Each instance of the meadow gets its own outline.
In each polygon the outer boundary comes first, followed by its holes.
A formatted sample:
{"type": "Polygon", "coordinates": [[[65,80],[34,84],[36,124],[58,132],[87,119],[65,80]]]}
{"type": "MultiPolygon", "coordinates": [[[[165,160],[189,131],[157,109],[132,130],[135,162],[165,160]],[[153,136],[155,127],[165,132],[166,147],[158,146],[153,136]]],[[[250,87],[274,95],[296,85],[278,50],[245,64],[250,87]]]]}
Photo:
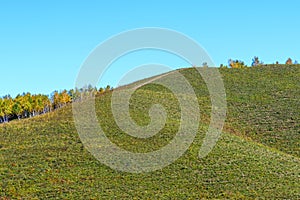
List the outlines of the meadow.
{"type": "MultiPolygon", "coordinates": [[[[300,122],[300,65],[269,65],[239,69],[219,69],[225,84],[227,103],[227,117],[222,135],[216,146],[206,158],[198,159],[198,152],[209,124],[211,104],[209,94],[204,81],[194,68],[182,69],[178,70],[192,85],[197,96],[199,105],[201,109],[201,119],[198,133],[193,143],[186,153],[174,163],[160,170],[139,174],[116,171],[97,161],[84,147],[78,135],[74,122],[71,104],[49,113],[32,118],[16,120],[0,125],[0,199],[257,199],[300,199],[300,193],[300,122]]],[[[139,88],[133,95],[131,99],[130,110],[131,117],[140,125],[147,125],[150,121],[148,111],[151,106],[156,103],[162,104],[168,114],[164,128],[156,135],[148,139],[133,138],[122,131],[115,123],[111,108],[112,91],[96,97],[95,106],[99,123],[109,139],[122,148],[134,152],[149,152],[158,149],[169,143],[180,126],[180,109],[177,99],[171,91],[159,85],[150,83],[139,88]]],[[[172,74],[163,78],[172,80],[172,74]]]]}

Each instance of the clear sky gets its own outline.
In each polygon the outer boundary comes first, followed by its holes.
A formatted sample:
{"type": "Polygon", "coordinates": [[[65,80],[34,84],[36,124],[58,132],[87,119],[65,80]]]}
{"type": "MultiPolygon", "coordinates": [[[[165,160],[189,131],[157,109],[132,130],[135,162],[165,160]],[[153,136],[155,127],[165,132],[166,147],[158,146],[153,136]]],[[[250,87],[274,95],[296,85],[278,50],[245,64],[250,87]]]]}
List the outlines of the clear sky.
{"type": "MultiPolygon", "coordinates": [[[[253,0],[249,1],[235,0],[189,0],[185,1],[157,0],[146,1],[142,0],[103,0],[99,1],[53,0],[49,1],[29,0],[0,0],[0,68],[1,77],[0,96],[7,94],[14,96],[19,93],[25,92],[50,94],[54,90],[68,89],[73,88],[76,77],[82,64],[92,50],[99,44],[108,38],[121,32],[132,29],[147,27],[158,27],[172,29],[184,33],[195,40],[204,47],[218,66],[222,63],[227,64],[228,58],[244,60],[250,66],[252,57],[257,56],[266,63],[285,62],[289,57],[300,61],[300,0],[275,1],[267,0],[253,0]]],[[[169,61],[167,55],[164,61],[179,68],[185,63],[174,58],[169,61]]],[[[108,84],[115,86],[117,77],[112,74],[101,84],[108,84]]],[[[137,64],[128,62],[135,59],[125,59],[122,64],[129,68],[137,64]]],[[[158,60],[163,59],[164,55],[159,55],[158,60]]],[[[138,59],[143,62],[143,57],[138,59]]]]}

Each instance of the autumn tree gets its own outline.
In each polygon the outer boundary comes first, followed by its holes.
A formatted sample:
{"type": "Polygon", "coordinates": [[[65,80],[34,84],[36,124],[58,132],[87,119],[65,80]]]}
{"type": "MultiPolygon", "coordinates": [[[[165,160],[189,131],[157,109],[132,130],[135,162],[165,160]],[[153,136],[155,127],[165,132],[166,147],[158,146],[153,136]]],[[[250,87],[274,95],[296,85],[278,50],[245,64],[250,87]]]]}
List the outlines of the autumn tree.
{"type": "Polygon", "coordinates": [[[6,96],[2,98],[1,97],[0,104],[0,117],[2,117],[2,121],[4,122],[8,122],[9,120],[9,118],[12,113],[13,100],[12,99],[8,94],[7,96],[6,96]]]}
{"type": "Polygon", "coordinates": [[[51,99],[52,103],[52,107],[55,109],[59,108],[60,106],[60,102],[59,95],[58,91],[54,91],[52,94],[51,99]]]}
{"type": "Polygon", "coordinates": [[[69,103],[71,102],[71,98],[68,93],[67,90],[63,90],[59,95],[59,97],[60,107],[64,106],[69,103]]]}
{"type": "Polygon", "coordinates": [[[0,123],[7,122],[12,119],[19,119],[31,117],[38,115],[47,113],[52,111],[52,108],[57,109],[62,107],[70,103],[84,100],[85,98],[89,98],[95,96],[99,93],[103,93],[111,91],[113,89],[109,85],[104,88],[100,88],[99,90],[95,87],[90,85],[80,89],[76,88],[68,91],[66,90],[60,91],[62,92],[55,91],[52,93],[50,98],[46,95],[39,94],[33,95],[30,93],[24,93],[21,95],[17,95],[14,99],[9,95],[3,96],[5,97],[0,98],[0,123]]]}
{"type": "Polygon", "coordinates": [[[99,94],[103,94],[105,92],[104,88],[100,87],[99,90],[99,94]]]}
{"type": "Polygon", "coordinates": [[[228,63],[231,68],[243,68],[247,67],[244,62],[239,60],[235,60],[229,59],[228,63]]]}
{"type": "Polygon", "coordinates": [[[25,99],[23,99],[24,101],[22,105],[24,112],[25,117],[32,117],[33,109],[33,99],[31,94],[30,93],[26,93],[23,97],[25,99]]]}
{"type": "Polygon", "coordinates": [[[22,116],[24,113],[24,109],[22,105],[24,101],[23,102],[23,97],[20,95],[18,95],[14,100],[13,107],[12,105],[12,110],[13,114],[15,114],[19,120],[20,120],[22,116]]]}
{"type": "Polygon", "coordinates": [[[4,101],[1,97],[0,99],[0,122],[5,122],[4,115],[5,117],[4,110],[4,101]]]}
{"type": "Polygon", "coordinates": [[[292,59],[291,58],[287,58],[289,59],[286,61],[286,65],[292,65],[293,63],[292,59]]]}
{"type": "Polygon", "coordinates": [[[43,109],[43,114],[48,113],[46,112],[51,112],[51,106],[52,108],[51,102],[48,96],[46,95],[42,95],[41,99],[42,97],[43,109]]]}

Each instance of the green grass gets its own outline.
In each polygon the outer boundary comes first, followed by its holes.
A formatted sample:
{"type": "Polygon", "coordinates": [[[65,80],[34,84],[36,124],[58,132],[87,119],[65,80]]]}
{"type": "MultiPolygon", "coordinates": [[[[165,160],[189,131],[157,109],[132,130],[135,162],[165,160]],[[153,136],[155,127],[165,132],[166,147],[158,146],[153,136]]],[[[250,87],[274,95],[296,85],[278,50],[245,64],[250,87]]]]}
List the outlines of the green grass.
{"type": "MultiPolygon", "coordinates": [[[[207,127],[207,123],[210,116],[210,102],[207,89],[203,81],[194,69],[183,69],[179,71],[190,81],[195,90],[201,110],[202,117],[197,137],[187,152],[174,163],[161,170],[149,173],[134,174],[115,171],[97,161],[83,146],[76,131],[73,119],[71,105],[57,111],[38,117],[9,123],[0,126],[0,198],[17,199],[124,199],[205,199],[209,198],[220,199],[300,199],[300,185],[299,181],[300,171],[299,145],[300,97],[300,66],[270,66],[247,69],[224,69],[220,70],[224,80],[228,103],[228,116],[223,135],[211,153],[203,159],[198,159],[198,152],[207,127]]],[[[180,117],[180,108],[175,97],[170,91],[155,84],[150,84],[144,86],[136,91],[131,100],[131,116],[136,120],[137,124],[144,125],[150,122],[148,111],[152,103],[161,103],[169,114],[165,127],[156,135],[148,139],[139,139],[128,136],[117,127],[110,109],[111,93],[97,98],[96,103],[97,114],[99,121],[109,138],[120,147],[135,152],[147,152],[159,149],[171,141],[179,127],[180,117]]],[[[172,74],[165,78],[172,78],[172,74]]]]}
{"type": "Polygon", "coordinates": [[[252,68],[245,70],[226,70],[222,71],[224,78],[226,89],[229,112],[228,121],[230,125],[243,135],[249,137],[258,142],[295,156],[300,157],[300,111],[300,66],[271,66],[252,68]]]}

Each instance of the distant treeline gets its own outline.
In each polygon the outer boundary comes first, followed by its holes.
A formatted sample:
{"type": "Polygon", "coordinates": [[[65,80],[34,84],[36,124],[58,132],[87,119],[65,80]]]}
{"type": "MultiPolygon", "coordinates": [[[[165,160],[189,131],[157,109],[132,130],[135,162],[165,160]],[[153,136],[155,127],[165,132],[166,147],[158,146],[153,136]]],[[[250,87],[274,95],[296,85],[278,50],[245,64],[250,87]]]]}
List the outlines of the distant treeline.
{"type": "MultiPolygon", "coordinates": [[[[60,92],[54,91],[50,96],[46,95],[38,94],[24,93],[13,98],[9,95],[0,98],[0,123],[5,123],[11,120],[16,119],[28,118],[47,113],[65,106],[70,103],[75,102],[81,101],[90,97],[96,96],[112,90],[112,89],[109,85],[105,88],[100,88],[98,89],[89,85],[89,86],[79,89],[64,90],[60,92]]],[[[246,68],[248,67],[243,61],[239,60],[235,60],[229,59],[228,66],[221,64],[219,68],[228,68],[229,65],[232,68],[246,68]]],[[[259,57],[253,57],[251,67],[259,66],[263,66],[267,65],[260,61],[259,57]]],[[[289,58],[285,63],[287,65],[298,65],[298,62],[289,58]]],[[[203,63],[203,67],[208,67],[207,63],[203,63]]],[[[280,65],[280,62],[275,62],[277,63],[272,65],[280,65]]]]}
{"type": "MultiPolygon", "coordinates": [[[[244,68],[248,67],[245,63],[244,61],[238,60],[229,59],[228,61],[228,65],[221,64],[220,67],[221,68],[228,68],[228,66],[232,68],[244,68]]],[[[255,56],[252,60],[251,66],[254,67],[259,66],[263,66],[268,64],[264,64],[264,62],[260,61],[260,59],[259,58],[255,56]]],[[[286,62],[283,64],[290,65],[297,65],[299,64],[297,60],[294,61],[290,58],[288,58],[286,62]]],[[[279,65],[281,64],[277,61],[272,65],[279,65]]],[[[203,65],[207,65],[205,62],[203,65]]]]}
{"type": "Polygon", "coordinates": [[[60,92],[55,91],[50,95],[24,93],[21,95],[17,95],[14,99],[9,95],[3,96],[5,97],[0,98],[0,123],[5,123],[11,120],[15,119],[19,119],[32,117],[50,112],[65,106],[70,103],[75,102],[79,102],[90,97],[97,96],[112,90],[112,89],[109,85],[105,88],[101,88],[97,89],[98,88],[89,86],[79,89],[78,88],[69,90],[64,90],[60,92]]]}

